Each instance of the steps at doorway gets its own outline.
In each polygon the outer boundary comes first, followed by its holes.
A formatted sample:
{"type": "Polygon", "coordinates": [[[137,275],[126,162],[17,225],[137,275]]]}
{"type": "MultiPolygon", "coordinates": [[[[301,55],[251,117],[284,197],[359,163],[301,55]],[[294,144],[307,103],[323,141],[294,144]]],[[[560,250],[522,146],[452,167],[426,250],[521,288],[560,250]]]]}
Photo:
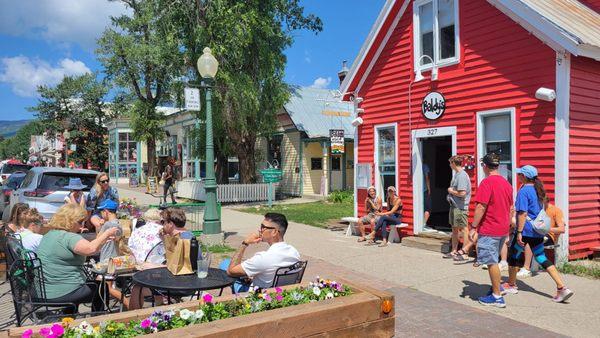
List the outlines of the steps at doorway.
{"type": "Polygon", "coordinates": [[[427,250],[436,252],[445,253],[450,251],[450,243],[448,239],[425,237],[421,234],[417,236],[406,237],[402,239],[402,245],[405,246],[410,247],[427,250]]]}

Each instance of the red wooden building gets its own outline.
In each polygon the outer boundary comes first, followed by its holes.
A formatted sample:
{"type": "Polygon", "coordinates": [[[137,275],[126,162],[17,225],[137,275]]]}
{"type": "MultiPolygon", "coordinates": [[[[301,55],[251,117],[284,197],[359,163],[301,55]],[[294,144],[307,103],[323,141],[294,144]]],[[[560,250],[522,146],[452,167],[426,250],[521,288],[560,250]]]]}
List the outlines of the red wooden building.
{"type": "MultiPolygon", "coordinates": [[[[568,228],[563,238],[559,259],[586,257],[600,244],[600,0],[388,0],[382,10],[359,54],[340,87],[345,99],[355,101],[362,124],[357,127],[355,141],[356,201],[364,201],[367,186],[373,183],[381,194],[389,184],[397,186],[404,204],[403,217],[413,233],[423,232],[423,168],[425,163],[430,169],[433,208],[428,227],[447,226],[448,205],[445,198],[451,175],[447,159],[454,154],[472,156],[474,166],[467,171],[473,180],[473,196],[483,175],[477,161],[487,152],[494,151],[501,155],[501,172],[517,189],[515,168],[527,164],[536,166],[553,202],[565,212],[568,228]]],[[[362,203],[356,203],[356,214],[363,215],[362,203]]]]}

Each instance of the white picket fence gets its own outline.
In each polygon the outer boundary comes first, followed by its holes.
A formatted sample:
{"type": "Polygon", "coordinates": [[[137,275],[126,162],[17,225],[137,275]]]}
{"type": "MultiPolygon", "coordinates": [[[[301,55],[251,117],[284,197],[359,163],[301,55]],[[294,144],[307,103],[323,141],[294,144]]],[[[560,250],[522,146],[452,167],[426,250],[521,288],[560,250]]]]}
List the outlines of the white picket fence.
{"type": "MultiPolygon", "coordinates": [[[[236,184],[218,185],[217,190],[217,198],[219,202],[226,203],[264,201],[268,200],[268,184],[264,183],[257,183],[255,184],[236,184]]],[[[179,197],[202,201],[206,200],[205,196],[204,183],[200,181],[190,180],[184,180],[177,183],[177,196],[179,197]]],[[[274,190],[276,189],[274,184],[274,190]]]]}

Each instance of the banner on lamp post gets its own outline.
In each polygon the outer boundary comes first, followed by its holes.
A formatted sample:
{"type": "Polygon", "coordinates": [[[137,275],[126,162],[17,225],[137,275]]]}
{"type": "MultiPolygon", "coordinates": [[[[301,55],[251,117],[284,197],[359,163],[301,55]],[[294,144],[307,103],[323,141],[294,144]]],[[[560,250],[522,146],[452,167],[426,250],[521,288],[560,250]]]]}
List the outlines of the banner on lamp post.
{"type": "Polygon", "coordinates": [[[334,154],[343,154],[345,149],[344,148],[344,130],[342,129],[330,129],[330,133],[331,153],[334,154]]]}
{"type": "Polygon", "coordinates": [[[200,111],[201,109],[200,93],[198,88],[184,88],[185,100],[185,109],[189,111],[200,111]]]}

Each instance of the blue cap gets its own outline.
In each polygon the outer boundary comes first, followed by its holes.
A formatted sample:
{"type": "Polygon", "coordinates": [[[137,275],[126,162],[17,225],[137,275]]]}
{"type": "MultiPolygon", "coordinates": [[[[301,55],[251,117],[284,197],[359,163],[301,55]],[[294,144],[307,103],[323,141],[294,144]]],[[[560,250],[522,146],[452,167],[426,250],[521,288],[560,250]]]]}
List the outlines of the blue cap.
{"type": "Polygon", "coordinates": [[[538,170],[533,166],[529,165],[525,165],[525,166],[516,169],[516,173],[524,175],[525,177],[529,179],[533,179],[537,177],[538,175],[538,170]]]}
{"type": "Polygon", "coordinates": [[[112,200],[108,199],[106,199],[97,207],[99,211],[100,210],[104,210],[115,211],[117,210],[119,206],[118,203],[112,200]]]}

